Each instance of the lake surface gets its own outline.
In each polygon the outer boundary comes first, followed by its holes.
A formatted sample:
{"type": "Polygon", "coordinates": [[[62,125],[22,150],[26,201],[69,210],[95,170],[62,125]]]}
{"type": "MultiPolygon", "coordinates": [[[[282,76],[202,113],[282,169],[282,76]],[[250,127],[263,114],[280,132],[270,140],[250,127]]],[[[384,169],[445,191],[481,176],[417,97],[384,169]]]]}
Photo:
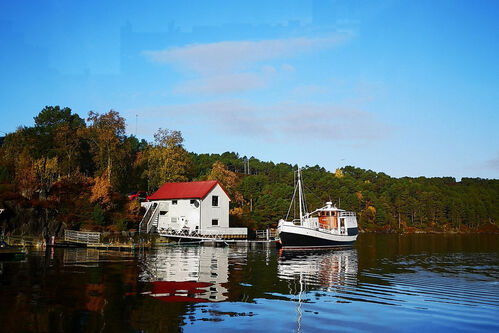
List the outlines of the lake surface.
{"type": "Polygon", "coordinates": [[[499,235],[385,235],[361,234],[353,249],[331,251],[279,251],[272,247],[260,246],[253,248],[227,247],[164,247],[145,252],[132,253],[83,249],[59,249],[30,253],[24,262],[0,262],[0,332],[148,332],[267,331],[271,332],[392,331],[424,332],[428,331],[499,332],[499,235]]]}

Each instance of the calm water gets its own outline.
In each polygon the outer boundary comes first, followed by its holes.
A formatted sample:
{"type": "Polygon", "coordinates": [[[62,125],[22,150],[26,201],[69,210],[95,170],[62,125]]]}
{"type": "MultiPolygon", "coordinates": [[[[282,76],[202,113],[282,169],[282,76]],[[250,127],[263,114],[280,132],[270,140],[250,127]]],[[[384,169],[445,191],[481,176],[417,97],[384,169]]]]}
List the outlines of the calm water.
{"type": "Polygon", "coordinates": [[[126,253],[80,249],[70,249],[42,252],[32,252],[24,262],[0,262],[0,332],[98,332],[237,331],[325,332],[335,331],[483,331],[499,332],[499,235],[412,235],[408,236],[386,235],[361,235],[354,249],[338,251],[300,252],[280,252],[271,247],[254,248],[176,247],[159,248],[145,253],[126,253]]]}

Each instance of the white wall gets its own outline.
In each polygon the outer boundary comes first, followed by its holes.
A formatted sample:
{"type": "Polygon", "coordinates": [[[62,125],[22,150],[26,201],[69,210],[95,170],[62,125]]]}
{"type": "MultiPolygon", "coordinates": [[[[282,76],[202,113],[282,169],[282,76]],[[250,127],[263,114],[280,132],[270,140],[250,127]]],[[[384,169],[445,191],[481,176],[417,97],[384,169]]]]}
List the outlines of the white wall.
{"type": "Polygon", "coordinates": [[[195,200],[199,203],[200,199],[176,199],[177,204],[173,204],[173,200],[164,200],[158,201],[160,204],[160,209],[168,212],[164,215],[159,215],[158,229],[166,229],[170,228],[176,230],[181,230],[185,226],[189,227],[190,230],[195,230],[196,226],[199,226],[200,220],[200,204],[197,208],[195,204],[191,204],[191,200],[195,200]],[[176,218],[177,222],[172,222],[172,218],[176,218]]]}
{"type": "Polygon", "coordinates": [[[208,194],[204,199],[201,204],[201,229],[205,230],[221,228],[229,228],[229,205],[230,201],[229,198],[218,183],[208,194]],[[218,196],[218,207],[212,207],[212,196],[218,196]],[[212,219],[218,219],[218,226],[212,226],[212,219]]]}

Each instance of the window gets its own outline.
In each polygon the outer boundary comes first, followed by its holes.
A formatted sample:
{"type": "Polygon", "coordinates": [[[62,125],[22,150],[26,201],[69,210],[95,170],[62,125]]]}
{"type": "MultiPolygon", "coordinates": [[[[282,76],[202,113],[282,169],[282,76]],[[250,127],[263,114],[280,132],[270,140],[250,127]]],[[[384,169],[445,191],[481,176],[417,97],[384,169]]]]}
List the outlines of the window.
{"type": "Polygon", "coordinates": [[[171,223],[177,223],[177,217],[171,217],[171,223]]]}
{"type": "Polygon", "coordinates": [[[218,205],[218,196],[212,196],[212,206],[217,207],[218,205]]]}
{"type": "Polygon", "coordinates": [[[191,205],[195,204],[196,200],[192,199],[191,198],[190,203],[191,205]]]}
{"type": "Polygon", "coordinates": [[[218,219],[212,219],[212,226],[218,226],[218,219]]]}
{"type": "Polygon", "coordinates": [[[167,211],[160,211],[160,215],[166,215],[167,213],[167,211]]]}
{"type": "Polygon", "coordinates": [[[172,205],[177,205],[177,200],[172,200],[172,205]]]}

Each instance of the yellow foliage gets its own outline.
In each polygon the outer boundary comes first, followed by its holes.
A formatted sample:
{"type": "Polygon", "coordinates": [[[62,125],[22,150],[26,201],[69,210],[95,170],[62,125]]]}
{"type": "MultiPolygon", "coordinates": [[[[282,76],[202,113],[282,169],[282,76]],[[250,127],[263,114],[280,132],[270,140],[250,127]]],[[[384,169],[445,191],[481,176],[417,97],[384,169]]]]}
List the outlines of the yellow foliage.
{"type": "Polygon", "coordinates": [[[36,173],[41,182],[48,182],[52,183],[56,180],[58,171],[58,162],[56,157],[52,158],[43,158],[39,159],[34,162],[34,166],[36,171],[36,173]]]}
{"type": "Polygon", "coordinates": [[[90,200],[93,204],[98,203],[102,206],[107,208],[110,206],[111,202],[112,187],[109,180],[105,175],[95,178],[95,183],[92,188],[90,200]]]}
{"type": "Polygon", "coordinates": [[[31,198],[37,187],[37,183],[36,174],[33,161],[27,151],[24,151],[20,154],[19,154],[15,160],[16,172],[15,177],[16,183],[19,188],[20,192],[24,197],[31,198]]]}
{"type": "Polygon", "coordinates": [[[344,175],[341,169],[337,168],[339,169],[336,169],[335,173],[335,177],[338,178],[343,178],[344,176],[344,175]]]}
{"type": "Polygon", "coordinates": [[[240,217],[238,218],[242,217],[243,213],[243,208],[239,207],[236,207],[230,210],[230,215],[240,217]]]}
{"type": "Polygon", "coordinates": [[[225,165],[221,161],[217,161],[213,164],[211,172],[210,172],[207,177],[208,180],[215,180],[219,181],[228,192],[232,199],[236,202],[242,203],[244,199],[241,193],[239,193],[236,189],[239,182],[239,177],[235,172],[229,171],[225,165]]]}
{"type": "Polygon", "coordinates": [[[374,216],[376,215],[376,211],[375,207],[371,206],[368,206],[366,210],[366,212],[368,215],[369,216],[374,216]]]}
{"type": "Polygon", "coordinates": [[[147,161],[147,173],[150,187],[156,188],[167,182],[176,182],[187,181],[189,172],[192,170],[192,163],[187,152],[182,146],[182,140],[181,133],[177,131],[171,131],[159,129],[155,136],[156,145],[148,150],[145,158],[147,161]]]}

